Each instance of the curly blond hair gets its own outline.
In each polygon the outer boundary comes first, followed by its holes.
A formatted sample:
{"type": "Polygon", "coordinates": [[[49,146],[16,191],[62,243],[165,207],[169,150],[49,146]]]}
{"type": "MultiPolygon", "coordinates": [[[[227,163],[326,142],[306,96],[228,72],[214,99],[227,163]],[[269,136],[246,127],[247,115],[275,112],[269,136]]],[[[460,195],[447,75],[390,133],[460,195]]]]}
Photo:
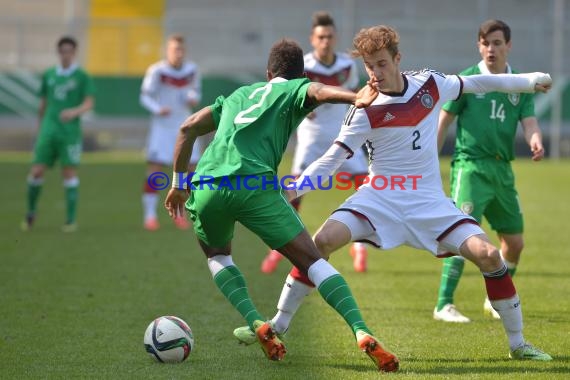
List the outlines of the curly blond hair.
{"type": "Polygon", "coordinates": [[[396,30],[391,27],[382,25],[361,29],[356,35],[353,40],[353,51],[351,52],[353,57],[360,57],[366,55],[372,55],[382,49],[387,49],[390,53],[392,57],[395,57],[398,52],[399,36],[396,30]]]}

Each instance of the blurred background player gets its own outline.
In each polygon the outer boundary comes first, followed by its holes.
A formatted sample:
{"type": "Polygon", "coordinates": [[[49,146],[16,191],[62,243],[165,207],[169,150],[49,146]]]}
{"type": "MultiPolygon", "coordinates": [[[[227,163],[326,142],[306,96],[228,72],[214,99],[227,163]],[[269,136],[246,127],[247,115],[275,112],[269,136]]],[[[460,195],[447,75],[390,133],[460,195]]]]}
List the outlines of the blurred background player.
{"type": "Polygon", "coordinates": [[[40,90],[39,121],[39,130],[34,149],[34,155],[31,170],[28,176],[28,210],[25,219],[22,223],[22,230],[29,230],[35,221],[37,202],[41,192],[46,168],[52,167],[57,159],[61,160],[63,183],[65,189],[66,209],[66,219],[62,229],[65,233],[77,231],[76,215],[79,181],[77,170],[82,149],[82,133],[80,123],[80,116],[94,107],[94,87],[91,77],[75,61],[77,46],[77,42],[74,38],[66,36],[61,38],[57,43],[57,51],[59,58],[59,64],[46,70],[42,77],[40,90]]]}
{"type": "MultiPolygon", "coordinates": [[[[140,104],[152,114],[150,130],[147,139],[146,153],[147,163],[147,178],[151,174],[171,165],[174,153],[174,146],[179,127],[186,118],[191,115],[192,108],[197,106],[201,99],[201,79],[197,65],[193,62],[185,60],[185,38],[181,35],[175,34],[168,37],[166,44],[166,59],[149,66],[143,80],[140,97],[140,104]]],[[[145,178],[142,200],[144,212],[144,228],[150,231],[158,230],[159,226],[157,215],[157,209],[159,197],[157,190],[150,186],[145,178]]],[[[200,138],[190,158],[188,169],[191,173],[200,157],[202,146],[200,138]]],[[[189,228],[189,223],[185,217],[181,216],[175,219],[176,226],[181,229],[189,228]]]]}
{"type": "MultiPolygon", "coordinates": [[[[335,51],[337,40],[336,28],[332,16],[326,11],[314,12],[312,19],[312,31],[310,37],[310,42],[314,50],[304,55],[304,64],[306,76],[312,81],[329,85],[340,86],[355,91],[359,84],[359,77],[356,63],[348,54],[335,51]]],[[[324,154],[339,133],[347,108],[346,104],[323,104],[306,117],[297,129],[297,143],[293,162],[292,175],[299,176],[305,168],[324,154]]],[[[368,169],[368,161],[363,150],[359,150],[351,160],[347,160],[338,170],[349,173],[354,176],[360,175],[366,176],[368,169]]],[[[354,269],[358,272],[365,272],[367,268],[367,253],[366,246],[362,243],[354,243],[350,250],[353,259],[354,269]]],[[[283,257],[277,250],[271,250],[262,262],[261,271],[265,273],[271,273],[275,271],[279,262],[283,257]]],[[[298,198],[291,202],[295,209],[299,210],[302,198],[298,198]]]]}
{"type": "MultiPolygon", "coordinates": [[[[480,224],[484,215],[498,235],[501,246],[500,252],[512,277],[515,273],[523,246],[523,219],[512,168],[510,163],[514,158],[514,141],[519,120],[522,125],[525,139],[530,147],[533,161],[540,161],[544,155],[541,132],[534,111],[533,94],[509,94],[495,92],[484,94],[464,94],[457,100],[444,105],[440,114],[438,144],[441,150],[449,125],[458,117],[455,150],[451,166],[451,194],[457,206],[466,213],[472,215],[480,224]]],[[[462,71],[460,75],[514,73],[507,61],[511,45],[511,31],[508,25],[498,20],[488,20],[481,25],[478,34],[478,47],[482,60],[477,64],[462,71]]],[[[464,257],[456,256],[444,259],[437,304],[433,314],[435,319],[450,322],[467,322],[471,321],[455,309],[453,296],[464,268],[464,257]]],[[[493,308],[487,298],[484,303],[484,312],[496,318],[501,318],[493,308]]]]}

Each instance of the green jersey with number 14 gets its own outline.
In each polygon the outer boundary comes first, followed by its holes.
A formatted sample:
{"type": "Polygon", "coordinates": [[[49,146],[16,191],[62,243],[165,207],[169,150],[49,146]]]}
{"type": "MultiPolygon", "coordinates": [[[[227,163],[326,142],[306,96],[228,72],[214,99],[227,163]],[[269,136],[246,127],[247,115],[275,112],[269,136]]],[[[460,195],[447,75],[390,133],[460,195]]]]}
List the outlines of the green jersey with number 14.
{"type": "Polygon", "coordinates": [[[306,78],[290,80],[275,78],[269,82],[262,82],[239,88],[228,97],[218,97],[211,108],[217,128],[214,139],[204,153],[197,167],[194,181],[199,181],[200,176],[207,176],[216,178],[235,175],[277,174],[277,169],[287,145],[290,136],[307,114],[311,112],[315,107],[304,107],[307,90],[310,83],[306,78]]]}
{"type": "MultiPolygon", "coordinates": [[[[444,105],[443,109],[458,116],[454,159],[479,159],[492,157],[501,160],[510,161],[514,159],[514,141],[518,122],[524,118],[534,116],[534,105],[533,94],[522,94],[516,93],[512,94],[494,92],[483,94],[464,94],[456,101],[449,102],[444,105]]],[[[468,68],[459,74],[463,76],[479,74],[490,74],[484,63],[480,62],[479,64],[468,68]]],[[[511,73],[509,65],[506,72],[511,73]]]]}

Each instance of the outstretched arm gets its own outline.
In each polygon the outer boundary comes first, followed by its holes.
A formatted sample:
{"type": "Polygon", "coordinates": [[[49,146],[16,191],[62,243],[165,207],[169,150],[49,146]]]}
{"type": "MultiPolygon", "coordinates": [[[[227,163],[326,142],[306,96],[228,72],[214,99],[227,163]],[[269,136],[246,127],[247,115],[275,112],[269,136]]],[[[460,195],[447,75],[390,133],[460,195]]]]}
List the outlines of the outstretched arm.
{"type": "Polygon", "coordinates": [[[463,92],[468,93],[484,93],[498,91],[498,92],[517,93],[547,92],[551,87],[552,83],[552,79],[549,74],[538,72],[533,73],[519,74],[485,74],[465,76],[460,76],[463,82],[463,92]]]}
{"type": "Polygon", "coordinates": [[[317,106],[324,103],[338,103],[353,104],[358,108],[368,107],[377,97],[378,93],[376,89],[368,84],[362,88],[359,92],[355,93],[347,89],[340,87],[325,85],[319,83],[313,82],[308,86],[305,103],[305,107],[317,106]]]}
{"type": "Polygon", "coordinates": [[[323,156],[314,162],[306,169],[302,173],[292,186],[294,193],[289,192],[289,197],[294,199],[314,189],[314,185],[320,182],[322,183],[324,178],[327,178],[335,172],[341,166],[344,161],[352,156],[351,152],[338,142],[334,142],[323,156]]]}

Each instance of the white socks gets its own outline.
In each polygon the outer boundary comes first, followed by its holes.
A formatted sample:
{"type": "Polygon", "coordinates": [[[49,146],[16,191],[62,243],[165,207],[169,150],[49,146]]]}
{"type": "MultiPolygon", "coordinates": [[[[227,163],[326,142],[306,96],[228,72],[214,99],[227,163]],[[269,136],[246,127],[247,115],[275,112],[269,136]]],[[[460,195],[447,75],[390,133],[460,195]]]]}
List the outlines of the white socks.
{"type": "Polygon", "coordinates": [[[322,282],[330,277],[339,273],[332,265],[325,260],[321,258],[314,263],[308,268],[308,273],[306,273],[317,289],[320,286],[322,282]]]}
{"type": "MultiPolygon", "coordinates": [[[[283,333],[287,330],[294,315],[300,306],[303,300],[314,288],[302,282],[295,279],[289,274],[286,280],[277,306],[278,311],[272,320],[275,330],[279,333],[283,333]]],[[[308,276],[317,288],[323,281],[332,276],[339,273],[325,259],[320,259],[308,268],[308,276]]]]}
{"type": "Polygon", "coordinates": [[[44,183],[44,179],[43,177],[35,178],[32,176],[28,176],[27,179],[27,184],[28,184],[32,186],[39,186],[43,184],[44,183]]]}
{"type": "Polygon", "coordinates": [[[71,177],[73,178],[65,179],[63,181],[63,185],[65,188],[78,187],[79,185],[79,178],[77,177],[71,177]]]}
{"type": "Polygon", "coordinates": [[[142,198],[143,207],[144,213],[144,220],[155,219],[157,218],[157,208],[159,197],[159,193],[143,193],[142,198]]]}
{"type": "Polygon", "coordinates": [[[211,272],[213,278],[219,272],[226,267],[232,266],[234,265],[233,260],[231,255],[220,255],[222,254],[208,258],[208,266],[211,272]]]}
{"type": "Polygon", "coordinates": [[[313,289],[313,288],[295,279],[290,275],[288,275],[284,285],[278,302],[277,309],[278,309],[277,314],[273,317],[272,322],[276,331],[279,333],[283,333],[287,330],[294,315],[300,306],[305,296],[307,296],[313,289]]]}
{"type": "Polygon", "coordinates": [[[521,346],[525,343],[522,331],[523,326],[521,305],[518,295],[516,295],[510,299],[496,300],[490,300],[492,306],[499,314],[508,338],[511,351],[521,346]]]}

